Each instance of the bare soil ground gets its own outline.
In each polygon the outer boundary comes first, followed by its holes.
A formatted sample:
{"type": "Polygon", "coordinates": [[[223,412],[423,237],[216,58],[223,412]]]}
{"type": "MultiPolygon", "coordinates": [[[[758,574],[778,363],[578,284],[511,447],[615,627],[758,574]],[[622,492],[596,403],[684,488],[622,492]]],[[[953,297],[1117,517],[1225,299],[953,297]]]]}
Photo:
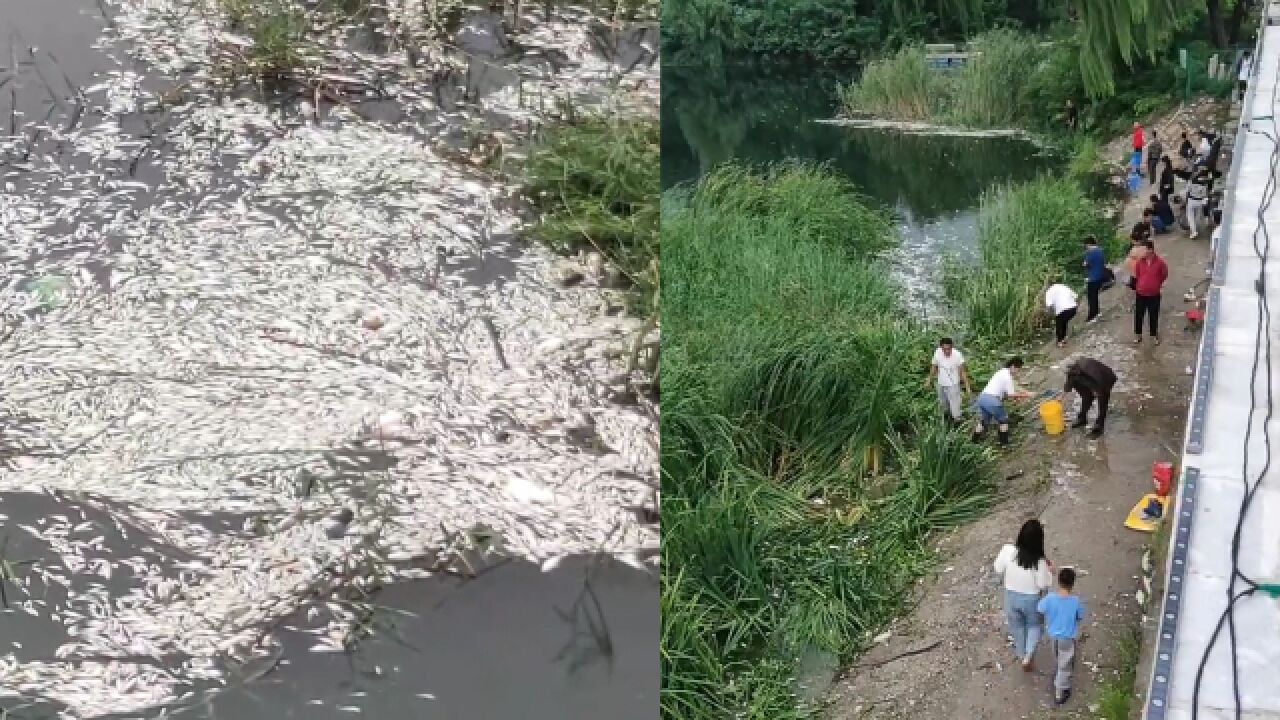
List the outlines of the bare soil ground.
{"type": "MultiPolygon", "coordinates": [[[[889,639],[868,652],[836,682],[827,700],[830,720],[909,718],[914,720],[1097,717],[1097,696],[1105,680],[1118,674],[1120,637],[1137,627],[1142,610],[1134,596],[1140,585],[1142,551],[1152,537],[1123,527],[1129,508],[1152,487],[1152,463],[1175,460],[1181,447],[1199,333],[1185,330],[1183,293],[1206,277],[1209,243],[1206,231],[1193,241],[1179,227],[1172,234],[1156,236],[1156,249],[1170,265],[1170,278],[1164,289],[1160,328],[1163,344],[1133,344],[1132,292],[1120,285],[1102,293],[1102,320],[1090,326],[1083,323],[1083,306],[1065,350],[1047,344],[1042,363],[1025,374],[1028,389],[1061,389],[1066,359],[1082,354],[1110,364],[1119,377],[1104,438],[1092,441],[1079,429],[1054,437],[1044,435],[1037,420],[1027,423],[1020,445],[1007,457],[1007,473],[1024,473],[1006,484],[1006,499],[986,518],[939,539],[939,571],[921,582],[913,609],[895,624],[889,639]],[[1045,523],[1049,558],[1058,566],[1073,565],[1081,575],[1076,586],[1089,611],[1077,657],[1075,689],[1070,703],[1055,709],[1050,688],[1054,658],[1042,642],[1033,672],[1024,672],[1014,661],[1003,618],[1000,582],[991,566],[996,552],[1030,516],[1045,523]]],[[[1158,125],[1170,154],[1184,125],[1192,129],[1211,122],[1219,109],[1202,104],[1158,125]]],[[[1141,216],[1141,200],[1128,201],[1118,219],[1126,229],[1141,216]]],[[[1066,397],[1068,424],[1075,418],[1078,397],[1066,397]]],[[[1125,138],[1107,148],[1108,158],[1121,156],[1125,138]]]]}

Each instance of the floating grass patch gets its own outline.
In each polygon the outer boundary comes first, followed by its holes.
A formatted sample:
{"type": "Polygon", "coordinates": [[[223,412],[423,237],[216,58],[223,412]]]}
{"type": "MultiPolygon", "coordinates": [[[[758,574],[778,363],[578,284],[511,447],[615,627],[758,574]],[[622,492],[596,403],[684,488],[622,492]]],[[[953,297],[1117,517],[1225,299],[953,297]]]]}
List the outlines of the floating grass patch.
{"type": "Polygon", "coordinates": [[[584,249],[599,252],[625,276],[645,305],[653,303],[658,281],[660,200],[659,128],[656,118],[620,119],[592,117],[551,130],[531,153],[523,172],[526,194],[540,215],[535,235],[559,252],[570,253],[584,249]]]}
{"type": "Polygon", "coordinates": [[[934,340],[930,329],[908,319],[898,304],[900,293],[879,255],[894,243],[886,216],[867,207],[846,180],[822,168],[787,164],[762,173],[728,165],[713,172],[692,190],[668,193],[663,206],[665,327],[662,464],[663,518],[662,715],[672,720],[811,717],[796,695],[798,659],[812,648],[848,659],[897,613],[913,582],[931,563],[924,541],[930,532],[976,517],[989,503],[992,459],[988,451],[937,425],[935,405],[921,381],[934,340]]]}

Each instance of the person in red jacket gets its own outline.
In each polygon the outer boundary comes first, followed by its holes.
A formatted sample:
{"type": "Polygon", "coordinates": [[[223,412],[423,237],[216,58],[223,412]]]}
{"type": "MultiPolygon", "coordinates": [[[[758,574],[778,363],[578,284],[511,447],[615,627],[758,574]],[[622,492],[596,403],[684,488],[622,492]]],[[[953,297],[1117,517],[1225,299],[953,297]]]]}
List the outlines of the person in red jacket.
{"type": "Polygon", "coordinates": [[[1143,151],[1146,145],[1144,132],[1140,122],[1135,122],[1133,126],[1132,144],[1133,150],[1132,167],[1141,174],[1143,151]]]}
{"type": "Polygon", "coordinates": [[[1141,343],[1144,316],[1148,318],[1150,335],[1156,345],[1161,344],[1158,331],[1162,287],[1168,278],[1169,272],[1167,264],[1155,251],[1153,242],[1147,240],[1139,245],[1132,264],[1132,274],[1134,278],[1135,304],[1134,328],[1136,337],[1135,344],[1141,343]]]}

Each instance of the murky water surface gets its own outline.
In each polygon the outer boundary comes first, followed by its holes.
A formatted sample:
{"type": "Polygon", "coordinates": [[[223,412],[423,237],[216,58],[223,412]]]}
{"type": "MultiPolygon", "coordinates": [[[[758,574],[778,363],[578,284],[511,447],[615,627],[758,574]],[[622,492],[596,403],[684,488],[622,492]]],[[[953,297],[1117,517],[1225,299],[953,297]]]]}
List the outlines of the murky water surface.
{"type": "Polygon", "coordinates": [[[1056,161],[1026,141],[1004,138],[987,139],[908,135],[883,130],[840,127],[814,122],[837,116],[836,88],[853,77],[853,71],[800,67],[765,70],[747,67],[717,68],[687,68],[671,66],[663,67],[662,156],[664,188],[692,180],[727,161],[765,164],[794,159],[824,163],[849,178],[861,192],[894,212],[902,244],[894,265],[909,288],[920,312],[925,312],[939,257],[946,252],[966,256],[974,250],[977,209],[982,193],[996,183],[1024,181],[1053,166],[1056,161]]]}

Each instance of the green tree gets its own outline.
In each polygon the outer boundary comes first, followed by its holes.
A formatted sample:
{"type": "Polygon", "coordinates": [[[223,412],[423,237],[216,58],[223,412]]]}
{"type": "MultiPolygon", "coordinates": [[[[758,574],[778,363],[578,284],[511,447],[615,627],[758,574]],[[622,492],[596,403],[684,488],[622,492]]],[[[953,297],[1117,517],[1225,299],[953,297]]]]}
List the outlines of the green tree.
{"type": "Polygon", "coordinates": [[[1155,60],[1157,55],[1167,50],[1170,41],[1176,32],[1194,19],[1204,6],[1196,0],[1073,0],[1073,7],[1080,22],[1081,45],[1080,68],[1085,89],[1094,99],[1114,94],[1116,69],[1119,63],[1131,68],[1140,59],[1155,60]]]}

